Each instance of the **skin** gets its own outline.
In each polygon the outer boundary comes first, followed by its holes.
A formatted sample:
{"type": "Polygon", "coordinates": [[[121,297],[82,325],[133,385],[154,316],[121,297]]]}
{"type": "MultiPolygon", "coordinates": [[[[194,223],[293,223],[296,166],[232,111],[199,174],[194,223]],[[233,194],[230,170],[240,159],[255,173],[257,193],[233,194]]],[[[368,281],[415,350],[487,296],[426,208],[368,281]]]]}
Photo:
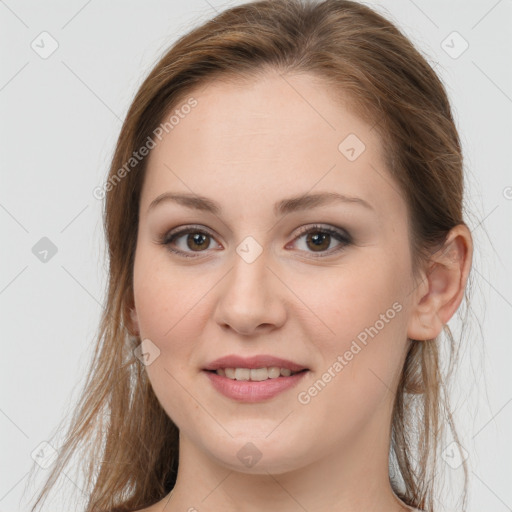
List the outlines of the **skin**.
{"type": "Polygon", "coordinates": [[[312,75],[281,76],[272,72],[250,82],[230,83],[216,81],[191,93],[199,104],[152,149],[142,191],[134,274],[133,330],[156,345],[161,353],[146,367],[151,384],[163,408],[180,429],[179,473],[174,493],[144,511],[257,511],[266,510],[324,512],[398,511],[409,510],[393,493],[387,476],[391,415],[395,391],[410,341],[435,338],[459,307],[471,264],[472,242],[468,229],[458,225],[448,236],[446,250],[435,254],[430,270],[415,281],[412,273],[406,205],[385,166],[381,141],[376,133],[312,75]],[[211,360],[229,354],[270,354],[303,363],[310,370],[299,385],[263,403],[238,403],[218,393],[201,370],[211,360]],[[360,351],[307,405],[299,402],[297,393],[308,390],[367,327],[373,326],[397,302],[401,308],[360,351]],[[332,191],[365,199],[373,209],[354,204],[335,203],[276,217],[272,205],[283,198],[322,191],[332,191]],[[149,204],[159,195],[169,191],[200,194],[220,203],[221,215],[190,209],[168,200],[148,211],[149,204]],[[174,241],[173,247],[187,252],[196,258],[175,255],[158,242],[160,234],[195,223],[214,234],[194,246],[194,230],[174,241]],[[347,246],[333,238],[319,249],[298,228],[315,224],[346,230],[354,240],[347,246]],[[367,146],[357,160],[349,161],[337,147],[352,132],[367,146]],[[235,250],[247,235],[253,237],[264,251],[249,264],[235,250]],[[236,455],[250,441],[261,454],[261,459],[249,469],[236,455]]]}

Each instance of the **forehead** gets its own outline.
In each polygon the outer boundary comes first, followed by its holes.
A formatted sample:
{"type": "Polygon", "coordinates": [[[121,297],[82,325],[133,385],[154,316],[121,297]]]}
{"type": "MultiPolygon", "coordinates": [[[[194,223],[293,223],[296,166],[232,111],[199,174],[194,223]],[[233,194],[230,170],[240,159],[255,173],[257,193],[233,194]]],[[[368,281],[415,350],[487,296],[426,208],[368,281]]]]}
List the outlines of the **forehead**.
{"type": "Polygon", "coordinates": [[[281,198],[310,191],[333,191],[363,198],[375,206],[376,210],[397,204],[398,188],[385,168],[382,144],[377,132],[357,115],[348,100],[335,96],[328,86],[312,75],[282,75],[271,73],[250,81],[246,80],[238,82],[214,81],[194,90],[173,108],[175,123],[150,152],[141,202],[141,211],[158,195],[167,191],[193,192],[214,197],[219,201],[238,208],[252,198],[268,202],[268,209],[281,198]],[[193,108],[181,108],[192,98],[197,102],[193,108]]]}

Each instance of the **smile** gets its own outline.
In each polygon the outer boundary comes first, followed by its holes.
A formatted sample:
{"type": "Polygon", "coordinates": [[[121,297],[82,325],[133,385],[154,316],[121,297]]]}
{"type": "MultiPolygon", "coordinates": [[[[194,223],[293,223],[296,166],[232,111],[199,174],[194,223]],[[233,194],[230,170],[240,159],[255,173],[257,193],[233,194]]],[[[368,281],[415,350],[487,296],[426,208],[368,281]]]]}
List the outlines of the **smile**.
{"type": "Polygon", "coordinates": [[[263,381],[269,379],[274,379],[281,376],[288,377],[300,372],[293,372],[288,368],[282,368],[275,366],[270,367],[265,367],[253,369],[245,368],[220,368],[216,370],[217,375],[224,376],[232,380],[245,381],[263,381]]]}
{"type": "Polygon", "coordinates": [[[305,369],[294,373],[287,369],[281,369],[277,367],[265,368],[250,369],[244,368],[234,368],[218,369],[214,371],[203,370],[203,372],[208,378],[210,383],[214,389],[224,396],[235,401],[253,403],[269,400],[297,385],[309,371],[305,369]],[[275,374],[279,370],[279,376],[270,376],[275,374]],[[253,379],[253,371],[255,374],[256,379],[253,379]]]}

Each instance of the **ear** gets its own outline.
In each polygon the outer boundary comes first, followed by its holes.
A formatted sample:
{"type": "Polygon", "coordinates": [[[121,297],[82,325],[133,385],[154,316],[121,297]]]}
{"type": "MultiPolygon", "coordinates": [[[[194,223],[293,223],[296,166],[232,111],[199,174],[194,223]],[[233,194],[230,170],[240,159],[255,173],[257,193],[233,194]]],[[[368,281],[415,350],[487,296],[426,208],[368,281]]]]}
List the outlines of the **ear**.
{"type": "Polygon", "coordinates": [[[123,309],[124,322],[131,336],[140,336],[140,331],[137,313],[133,298],[132,296],[127,300],[125,301],[125,305],[123,309]]]}
{"type": "Polygon", "coordinates": [[[138,318],[135,306],[134,306],[129,310],[130,318],[130,329],[134,336],[140,336],[140,330],[139,325],[138,318]]]}
{"type": "Polygon", "coordinates": [[[422,276],[422,280],[415,290],[408,327],[408,337],[413,340],[425,340],[432,339],[440,334],[444,326],[457,310],[463,298],[467,280],[471,268],[473,248],[471,233],[465,224],[460,224],[451,229],[442,247],[432,255],[426,273],[422,276]]]}

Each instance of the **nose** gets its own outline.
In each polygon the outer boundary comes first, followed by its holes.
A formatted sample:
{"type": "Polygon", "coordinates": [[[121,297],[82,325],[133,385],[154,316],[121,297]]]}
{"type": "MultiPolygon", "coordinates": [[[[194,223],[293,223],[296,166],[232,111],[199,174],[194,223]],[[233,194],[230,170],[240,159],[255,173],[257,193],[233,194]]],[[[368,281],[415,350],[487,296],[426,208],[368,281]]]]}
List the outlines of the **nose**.
{"type": "Polygon", "coordinates": [[[237,333],[248,336],[269,332],[282,326],[286,319],[285,293],[287,289],[276,275],[266,255],[267,251],[263,251],[253,262],[235,253],[233,266],[217,288],[218,298],[214,314],[214,320],[224,329],[231,329],[237,333]]]}

